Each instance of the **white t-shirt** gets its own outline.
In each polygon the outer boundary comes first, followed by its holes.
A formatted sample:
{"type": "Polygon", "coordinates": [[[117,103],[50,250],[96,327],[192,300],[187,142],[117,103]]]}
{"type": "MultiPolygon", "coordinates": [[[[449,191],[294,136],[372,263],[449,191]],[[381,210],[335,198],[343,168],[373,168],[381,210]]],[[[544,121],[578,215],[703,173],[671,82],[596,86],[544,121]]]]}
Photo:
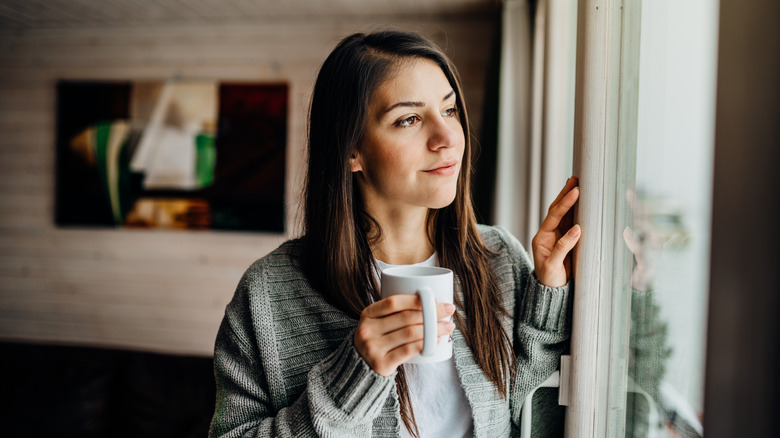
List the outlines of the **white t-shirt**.
{"type": "MultiPolygon", "coordinates": [[[[474,433],[473,428],[472,412],[457,374],[454,359],[450,358],[446,361],[424,364],[404,364],[411,402],[420,438],[439,437],[473,437],[474,433]]],[[[439,266],[437,255],[435,253],[429,259],[413,266],[439,266]]],[[[377,260],[380,271],[397,265],[390,265],[377,260]]],[[[402,423],[401,428],[401,437],[412,437],[402,423]]]]}

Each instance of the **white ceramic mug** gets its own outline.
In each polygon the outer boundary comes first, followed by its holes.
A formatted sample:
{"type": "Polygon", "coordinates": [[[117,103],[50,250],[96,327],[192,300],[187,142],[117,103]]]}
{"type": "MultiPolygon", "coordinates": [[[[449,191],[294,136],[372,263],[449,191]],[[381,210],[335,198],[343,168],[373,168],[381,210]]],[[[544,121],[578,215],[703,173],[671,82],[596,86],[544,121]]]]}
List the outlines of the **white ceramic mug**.
{"type": "MultiPolygon", "coordinates": [[[[451,270],[444,268],[428,266],[401,266],[384,269],[381,275],[381,295],[383,299],[391,296],[400,294],[419,295],[421,299],[423,308],[424,342],[423,352],[406,363],[428,363],[437,362],[449,359],[452,355],[452,339],[450,335],[441,336],[437,346],[437,319],[436,302],[453,304],[453,274],[451,270]]],[[[442,321],[451,321],[452,317],[442,319],[442,321]]]]}

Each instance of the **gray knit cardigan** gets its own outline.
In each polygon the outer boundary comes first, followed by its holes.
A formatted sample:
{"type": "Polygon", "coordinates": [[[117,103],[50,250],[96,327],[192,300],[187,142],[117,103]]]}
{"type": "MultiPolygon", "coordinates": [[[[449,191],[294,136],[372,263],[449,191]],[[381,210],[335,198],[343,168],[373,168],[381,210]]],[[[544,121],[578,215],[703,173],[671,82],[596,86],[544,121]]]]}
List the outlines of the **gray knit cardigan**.
{"type": "MultiPolygon", "coordinates": [[[[246,271],[226,311],[215,344],[216,406],[209,437],[261,436],[266,437],[397,437],[402,426],[394,376],[385,377],[373,372],[353,346],[353,334],[358,322],[330,304],[310,285],[300,268],[300,241],[289,241],[255,263],[246,271]]],[[[521,405],[526,395],[558,368],[560,354],[566,346],[570,331],[570,287],[550,288],[540,284],[533,273],[527,253],[513,236],[501,228],[480,226],[481,238],[495,254],[490,259],[506,308],[513,317],[503,321],[507,333],[511,333],[518,369],[508,399],[502,397],[477,364],[461,332],[456,328],[453,334],[453,356],[460,381],[472,410],[475,436],[492,438],[518,435],[521,405]]],[[[456,294],[462,294],[456,278],[456,294]]]]}

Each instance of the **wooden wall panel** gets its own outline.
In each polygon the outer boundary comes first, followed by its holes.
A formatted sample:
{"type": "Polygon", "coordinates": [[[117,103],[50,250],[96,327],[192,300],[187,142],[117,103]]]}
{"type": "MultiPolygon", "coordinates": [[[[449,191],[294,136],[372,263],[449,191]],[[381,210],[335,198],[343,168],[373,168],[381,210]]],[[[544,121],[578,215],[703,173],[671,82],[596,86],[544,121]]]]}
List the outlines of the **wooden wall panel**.
{"type": "Polygon", "coordinates": [[[338,40],[349,33],[393,26],[424,32],[445,46],[462,73],[474,125],[479,129],[486,69],[495,20],[485,17],[428,17],[415,22],[386,20],[380,24],[354,17],[285,22],[229,25],[179,24],[165,26],[0,30],[0,159],[0,340],[104,346],[183,354],[211,355],[215,333],[239,278],[248,265],[296,233],[303,171],[307,106],[318,67],[338,40]],[[60,228],[54,226],[55,86],[59,79],[112,80],[164,80],[176,75],[186,79],[286,82],[290,85],[287,188],[288,234],[151,231],[108,229],[60,228]]]}

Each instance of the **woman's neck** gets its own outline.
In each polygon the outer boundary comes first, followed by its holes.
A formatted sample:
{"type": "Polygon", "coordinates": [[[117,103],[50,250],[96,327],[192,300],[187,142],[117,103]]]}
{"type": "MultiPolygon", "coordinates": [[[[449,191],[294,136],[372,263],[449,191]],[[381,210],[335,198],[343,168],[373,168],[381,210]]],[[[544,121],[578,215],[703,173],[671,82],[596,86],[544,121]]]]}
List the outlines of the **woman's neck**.
{"type": "Polygon", "coordinates": [[[412,211],[396,212],[372,213],[372,217],[376,220],[382,230],[381,239],[372,245],[372,252],[377,259],[392,265],[414,264],[427,260],[434,252],[434,248],[429,240],[427,232],[427,209],[416,209],[412,211]]]}

